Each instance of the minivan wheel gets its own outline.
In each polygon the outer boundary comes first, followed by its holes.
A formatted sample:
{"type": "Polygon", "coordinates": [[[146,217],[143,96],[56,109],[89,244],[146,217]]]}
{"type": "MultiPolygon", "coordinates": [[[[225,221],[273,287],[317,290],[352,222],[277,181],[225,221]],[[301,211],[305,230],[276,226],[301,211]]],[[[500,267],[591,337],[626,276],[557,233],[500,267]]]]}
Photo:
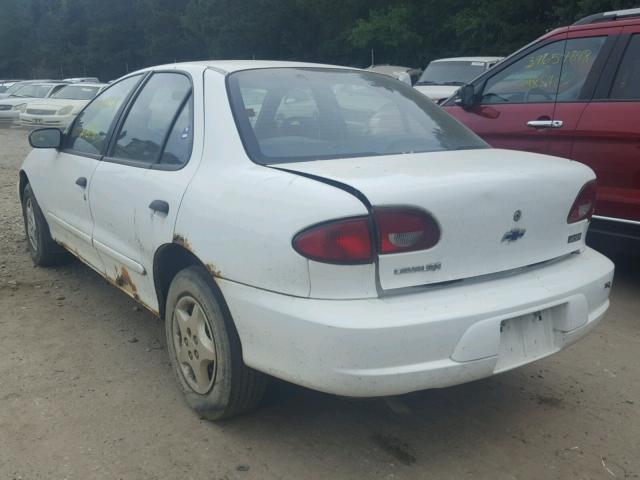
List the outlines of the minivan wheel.
{"type": "Polygon", "coordinates": [[[201,417],[211,420],[219,420],[240,414],[257,406],[263,397],[268,377],[248,367],[243,363],[240,341],[234,325],[218,290],[207,270],[201,267],[189,267],[179,272],[174,278],[168,292],[165,313],[165,328],[170,359],[187,402],[201,417]]]}
{"type": "Polygon", "coordinates": [[[60,264],[70,260],[71,256],[59,245],[52,239],[48,225],[33,193],[31,186],[27,183],[22,196],[22,205],[23,217],[27,239],[28,249],[33,261],[36,265],[45,267],[60,264]]]}

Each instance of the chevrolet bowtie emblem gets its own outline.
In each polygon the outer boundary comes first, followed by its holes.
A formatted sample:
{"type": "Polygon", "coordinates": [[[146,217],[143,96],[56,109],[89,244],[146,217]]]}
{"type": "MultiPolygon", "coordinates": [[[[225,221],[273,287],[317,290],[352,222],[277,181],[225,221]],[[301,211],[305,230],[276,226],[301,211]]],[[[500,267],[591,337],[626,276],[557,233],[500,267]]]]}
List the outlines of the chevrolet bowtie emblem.
{"type": "Polygon", "coordinates": [[[523,229],[515,228],[505,233],[502,238],[502,242],[507,242],[509,243],[514,242],[518,240],[524,236],[526,232],[526,229],[523,229]]]}

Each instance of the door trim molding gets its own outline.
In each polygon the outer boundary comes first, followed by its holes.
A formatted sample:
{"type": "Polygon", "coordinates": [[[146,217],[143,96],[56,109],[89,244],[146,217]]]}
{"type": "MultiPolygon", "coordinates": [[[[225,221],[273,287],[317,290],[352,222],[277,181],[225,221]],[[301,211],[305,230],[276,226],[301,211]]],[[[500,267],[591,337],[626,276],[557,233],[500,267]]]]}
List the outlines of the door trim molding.
{"type": "Polygon", "coordinates": [[[91,244],[91,236],[70,224],[58,217],[50,211],[47,211],[49,218],[59,225],[61,227],[82,240],[90,244],[91,244]]]}
{"type": "Polygon", "coordinates": [[[98,251],[102,253],[111,257],[131,270],[141,275],[146,275],[146,270],[143,265],[124,255],[120,253],[108,246],[93,238],[93,244],[98,251]]]}

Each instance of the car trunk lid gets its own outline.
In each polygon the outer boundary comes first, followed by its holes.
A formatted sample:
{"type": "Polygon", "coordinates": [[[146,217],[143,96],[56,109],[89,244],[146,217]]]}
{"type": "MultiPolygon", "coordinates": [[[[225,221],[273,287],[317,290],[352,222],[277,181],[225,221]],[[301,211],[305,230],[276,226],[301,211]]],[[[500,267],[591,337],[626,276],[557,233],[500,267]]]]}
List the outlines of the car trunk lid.
{"type": "Polygon", "coordinates": [[[378,274],[381,287],[386,290],[451,281],[512,270],[559,257],[583,248],[587,221],[567,224],[567,215],[582,186],[594,178],[593,171],[579,163],[552,157],[521,152],[492,149],[381,156],[280,164],[276,167],[333,184],[359,196],[368,207],[417,207],[430,213],[440,225],[441,237],[437,245],[427,250],[378,255],[378,274]]]}

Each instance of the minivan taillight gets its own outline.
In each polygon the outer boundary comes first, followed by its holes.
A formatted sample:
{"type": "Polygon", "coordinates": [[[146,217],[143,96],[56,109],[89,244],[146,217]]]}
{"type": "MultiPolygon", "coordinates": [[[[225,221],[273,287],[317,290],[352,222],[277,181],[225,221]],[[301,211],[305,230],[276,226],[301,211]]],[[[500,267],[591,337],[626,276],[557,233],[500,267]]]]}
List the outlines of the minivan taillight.
{"type": "Polygon", "coordinates": [[[373,251],[370,232],[370,224],[369,217],[356,217],[358,218],[343,219],[325,223],[311,227],[297,234],[293,240],[293,247],[303,256],[320,262],[344,264],[354,264],[369,263],[373,261],[373,251]]]}
{"type": "Polygon", "coordinates": [[[381,254],[389,254],[430,249],[438,243],[441,234],[439,226],[435,219],[428,213],[420,209],[397,207],[383,207],[373,209],[380,237],[379,242],[381,254]]]}
{"type": "Polygon", "coordinates": [[[567,224],[575,223],[586,219],[590,220],[594,212],[595,208],[597,188],[597,184],[595,180],[584,185],[577,197],[571,209],[567,218],[567,224]]]}

